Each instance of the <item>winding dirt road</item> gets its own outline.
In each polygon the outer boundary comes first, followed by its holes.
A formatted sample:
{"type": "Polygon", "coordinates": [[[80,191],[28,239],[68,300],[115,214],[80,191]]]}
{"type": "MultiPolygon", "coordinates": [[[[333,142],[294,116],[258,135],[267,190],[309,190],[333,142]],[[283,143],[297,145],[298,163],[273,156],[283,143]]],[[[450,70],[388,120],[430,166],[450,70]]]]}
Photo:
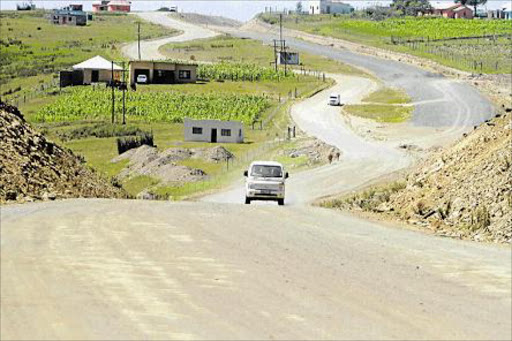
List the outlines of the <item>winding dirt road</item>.
{"type": "MultiPolygon", "coordinates": [[[[111,200],[70,200],[65,201],[6,206],[1,208],[1,239],[0,338],[6,339],[353,339],[511,339],[511,252],[509,248],[446,239],[359,219],[333,211],[302,205],[275,206],[201,202],[163,202],[111,200]]],[[[307,202],[329,190],[347,190],[380,174],[405,166],[410,160],[391,146],[363,141],[345,127],[337,112],[325,105],[324,93],[293,107],[292,117],[305,130],[343,148],[344,160],[337,164],[294,175],[290,183],[290,201],[296,203],[307,202]]],[[[337,90],[355,101],[365,90],[340,81],[337,90]]],[[[172,24],[186,32],[185,26],[179,22],[172,24]]]]}

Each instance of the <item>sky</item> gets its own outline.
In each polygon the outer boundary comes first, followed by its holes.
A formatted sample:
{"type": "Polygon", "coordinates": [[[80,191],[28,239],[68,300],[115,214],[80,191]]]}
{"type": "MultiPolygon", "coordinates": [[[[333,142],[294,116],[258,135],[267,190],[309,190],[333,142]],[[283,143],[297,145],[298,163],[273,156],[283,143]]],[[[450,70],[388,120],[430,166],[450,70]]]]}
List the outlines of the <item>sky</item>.
{"type": "MultiPolygon", "coordinates": [[[[266,7],[271,7],[274,9],[294,9],[298,0],[275,1],[265,0],[227,0],[223,1],[215,0],[204,0],[200,1],[192,0],[132,0],[132,10],[135,11],[155,10],[162,7],[178,6],[179,11],[198,13],[209,15],[219,15],[243,21],[249,20],[255,15],[264,11],[266,7]]],[[[37,7],[49,9],[63,7],[70,3],[80,3],[84,4],[84,10],[91,10],[92,0],[72,0],[66,1],[44,0],[33,0],[37,7]]],[[[387,5],[391,1],[365,0],[350,1],[343,1],[357,8],[369,7],[375,5],[387,5]]],[[[0,10],[11,10],[16,8],[16,4],[25,2],[29,0],[0,0],[0,10]]],[[[499,7],[510,0],[488,0],[486,7],[489,9],[494,9],[499,7]]],[[[432,1],[432,3],[445,2],[452,2],[452,0],[432,1]]],[[[306,8],[308,0],[302,0],[303,7],[306,8]]]]}

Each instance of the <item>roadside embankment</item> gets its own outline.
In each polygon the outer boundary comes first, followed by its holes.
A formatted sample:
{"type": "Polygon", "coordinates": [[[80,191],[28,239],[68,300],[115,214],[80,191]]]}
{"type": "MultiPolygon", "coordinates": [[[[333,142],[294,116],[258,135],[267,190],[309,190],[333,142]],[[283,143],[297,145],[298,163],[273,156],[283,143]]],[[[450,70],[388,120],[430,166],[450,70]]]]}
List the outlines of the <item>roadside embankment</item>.
{"type": "Polygon", "coordinates": [[[28,125],[17,108],[0,102],[0,134],[2,138],[0,142],[0,202],[25,202],[37,200],[53,200],[57,198],[95,197],[108,198],[121,198],[126,197],[125,192],[110,183],[85,165],[80,158],[76,156],[69,150],[62,148],[46,139],[43,135],[37,132],[28,125]]]}
{"type": "Polygon", "coordinates": [[[354,211],[368,212],[376,217],[397,219],[422,228],[430,230],[438,234],[463,239],[507,243],[512,241],[512,172],[511,141],[512,128],[509,114],[503,114],[498,117],[482,124],[451,147],[434,153],[420,163],[405,176],[404,180],[383,186],[371,188],[359,193],[324,202],[323,206],[354,211]]]}

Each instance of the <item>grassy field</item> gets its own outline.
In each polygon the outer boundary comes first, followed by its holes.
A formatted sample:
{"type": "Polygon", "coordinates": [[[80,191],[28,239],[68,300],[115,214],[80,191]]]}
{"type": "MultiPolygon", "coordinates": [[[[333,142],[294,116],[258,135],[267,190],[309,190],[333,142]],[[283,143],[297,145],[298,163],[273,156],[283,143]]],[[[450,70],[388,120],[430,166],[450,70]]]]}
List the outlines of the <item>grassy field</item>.
{"type": "MultiPolygon", "coordinates": [[[[97,55],[118,60],[122,59],[119,49],[121,43],[137,40],[136,17],[128,15],[94,15],[93,20],[86,26],[53,25],[46,17],[50,12],[39,10],[26,12],[6,11],[0,12],[0,27],[2,34],[0,40],[2,51],[0,58],[0,83],[2,87],[2,93],[17,89],[32,91],[35,85],[49,81],[57,71],[97,55]]],[[[177,31],[142,21],[141,30],[143,39],[175,34],[177,31]]]]}
{"type": "MultiPolygon", "coordinates": [[[[303,75],[291,77],[253,81],[216,81],[179,85],[155,85],[139,86],[136,93],[129,93],[127,106],[134,104],[138,109],[163,103],[168,106],[175,103],[175,112],[182,112],[187,101],[169,101],[165,99],[174,93],[185,98],[201,97],[207,105],[215,102],[217,106],[229,106],[237,101],[214,102],[216,98],[244,99],[244,96],[265,97],[269,102],[257,116],[264,122],[264,130],[252,130],[250,124],[245,124],[245,144],[219,144],[184,142],[183,125],[158,118],[135,120],[128,114],[128,127],[110,126],[110,103],[93,96],[84,98],[77,105],[70,96],[71,92],[92,92],[92,87],[59,90],[43,88],[55,69],[73,64],[97,54],[110,58],[120,59],[119,42],[133,40],[134,19],[130,16],[98,16],[86,27],[53,26],[48,23],[40,13],[34,13],[19,15],[15,13],[2,14],[2,28],[11,28],[9,35],[17,31],[16,39],[21,40],[22,47],[28,51],[33,51],[26,61],[30,70],[35,70],[35,76],[22,75],[16,53],[20,52],[12,48],[2,61],[1,67],[8,71],[3,89],[18,85],[23,89],[14,93],[18,96],[35,88],[41,91],[35,98],[18,102],[27,120],[41,130],[51,139],[83,156],[88,165],[108,177],[116,177],[129,161],[111,162],[118,154],[116,140],[118,135],[132,134],[137,131],[152,132],[157,149],[161,151],[170,148],[209,148],[221,145],[235,155],[235,162],[229,164],[190,159],[178,163],[191,167],[204,169],[209,175],[206,181],[163,186],[157,179],[147,176],[137,176],[121,181],[123,186],[132,196],[149,187],[162,198],[179,199],[196,193],[224,186],[240,176],[240,172],[250,160],[259,155],[276,156],[277,151],[284,144],[286,128],[289,123],[288,109],[295,99],[303,98],[332,84],[332,80],[303,75]],[[56,55],[54,59],[43,68],[33,59],[46,53],[56,55]],[[38,40],[33,31],[46,32],[49,36],[38,40]],[[97,109],[94,115],[86,113],[92,108],[97,109]],[[55,119],[46,120],[48,113],[55,119]],[[135,101],[136,97],[145,101],[135,101]],[[36,26],[29,26],[34,22],[36,26]]],[[[361,73],[344,65],[319,58],[315,63],[320,67],[325,64],[332,71],[361,73]]],[[[143,31],[152,36],[174,33],[157,26],[143,23],[143,31]]],[[[257,59],[258,53],[248,54],[244,62],[262,66],[257,59]]],[[[281,161],[289,165],[300,163],[305,160],[289,160],[279,155],[281,161]]],[[[109,91],[100,85],[96,90],[104,94],[109,91]]],[[[249,112],[242,107],[236,107],[243,115],[249,112]]],[[[120,122],[120,112],[116,110],[116,121],[120,122]]],[[[167,107],[158,111],[167,114],[167,107]]]]}
{"type": "MultiPolygon", "coordinates": [[[[253,63],[260,66],[272,67],[273,57],[273,47],[255,40],[235,38],[230,36],[225,35],[223,36],[207,39],[197,40],[192,42],[167,44],[160,49],[160,52],[174,59],[190,60],[214,62],[222,62],[253,63]]],[[[353,75],[366,75],[363,71],[342,63],[319,56],[301,52],[300,57],[303,68],[310,70],[316,70],[324,72],[337,73],[353,75]]]]}
{"type": "MultiPolygon", "coordinates": [[[[375,21],[347,16],[317,15],[315,16],[286,16],[284,22],[286,27],[320,35],[338,38],[415,55],[431,59],[445,65],[468,71],[491,73],[511,73],[512,63],[509,57],[512,52],[512,26],[508,20],[457,20],[441,18],[392,18],[381,21],[375,21]],[[496,36],[496,39],[492,38],[459,39],[445,40],[449,38],[454,38],[484,36],[496,36]]],[[[261,16],[262,20],[272,23],[276,23],[276,17],[267,14],[261,16]]]]}
{"type": "Polygon", "coordinates": [[[349,114],[365,118],[373,119],[379,122],[394,123],[404,122],[410,118],[414,108],[411,106],[403,105],[410,103],[410,99],[408,95],[402,91],[383,87],[372,93],[362,100],[363,104],[351,105],[347,105],[344,107],[344,111],[349,114]]]}

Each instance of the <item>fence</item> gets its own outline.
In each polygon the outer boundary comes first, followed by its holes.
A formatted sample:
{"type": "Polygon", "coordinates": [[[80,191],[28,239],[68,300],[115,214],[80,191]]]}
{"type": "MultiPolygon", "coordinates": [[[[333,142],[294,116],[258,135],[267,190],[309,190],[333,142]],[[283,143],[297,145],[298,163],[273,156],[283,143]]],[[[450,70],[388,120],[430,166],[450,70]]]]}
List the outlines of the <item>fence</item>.
{"type": "Polygon", "coordinates": [[[24,104],[36,98],[40,98],[46,96],[50,94],[55,94],[51,91],[59,91],[59,79],[53,79],[48,82],[41,83],[31,89],[24,89],[20,87],[17,91],[10,93],[5,93],[1,95],[4,97],[4,101],[14,106],[19,107],[24,104]]]}
{"type": "Polygon", "coordinates": [[[432,59],[439,59],[448,65],[474,72],[485,73],[509,73],[512,66],[512,61],[509,56],[512,52],[512,36],[509,34],[501,34],[497,35],[486,35],[466,37],[459,37],[436,39],[432,39],[428,37],[415,38],[391,37],[391,44],[406,47],[420,55],[426,54],[435,57],[432,59]]]}

